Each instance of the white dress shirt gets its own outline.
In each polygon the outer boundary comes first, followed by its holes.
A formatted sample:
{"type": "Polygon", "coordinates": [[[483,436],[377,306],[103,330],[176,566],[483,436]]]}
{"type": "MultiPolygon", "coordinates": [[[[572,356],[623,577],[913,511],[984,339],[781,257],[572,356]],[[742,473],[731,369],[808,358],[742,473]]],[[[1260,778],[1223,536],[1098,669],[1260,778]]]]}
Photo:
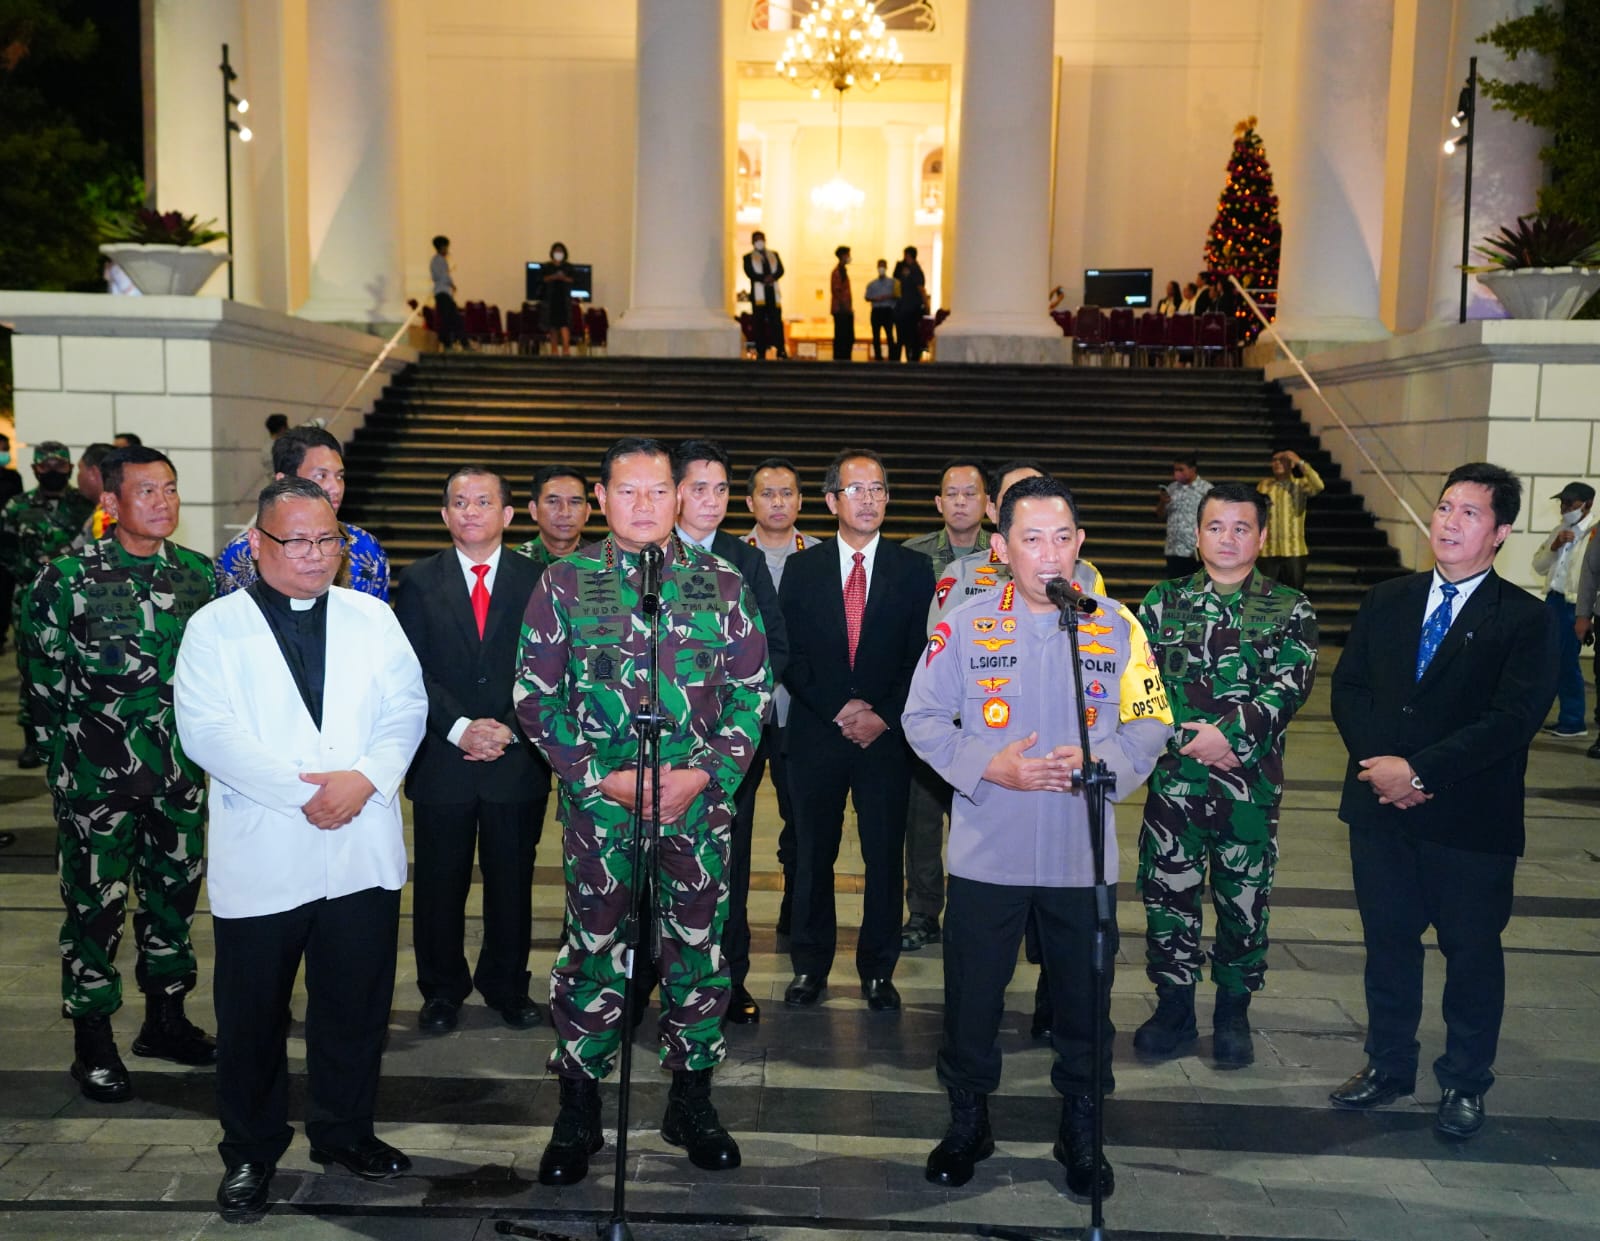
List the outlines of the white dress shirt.
{"type": "MultiPolygon", "coordinates": [[[[1486,569],[1471,577],[1454,583],[1458,592],[1452,600],[1451,617],[1451,625],[1457,619],[1470,596],[1485,579],[1488,571],[1486,569]]],[[[1435,568],[1429,593],[1423,615],[1424,619],[1432,615],[1444,598],[1442,585],[1445,580],[1435,568]]]]}
{"type": "Polygon", "coordinates": [[[875,533],[870,541],[860,549],[853,548],[841,537],[836,540],[840,563],[840,578],[841,590],[845,585],[854,567],[854,554],[858,550],[864,554],[862,565],[865,575],[868,594],[870,594],[876,552],[882,535],[875,533]]]}
{"type": "MultiPolygon", "coordinates": [[[[475,562],[456,546],[455,550],[468,592],[469,599],[478,579],[472,568],[478,564],[487,564],[490,570],[483,578],[484,584],[492,599],[498,567],[503,549],[503,543],[483,562],[475,562]]],[[[459,746],[460,739],[472,721],[466,717],[458,717],[447,734],[450,744],[459,746]]]]}

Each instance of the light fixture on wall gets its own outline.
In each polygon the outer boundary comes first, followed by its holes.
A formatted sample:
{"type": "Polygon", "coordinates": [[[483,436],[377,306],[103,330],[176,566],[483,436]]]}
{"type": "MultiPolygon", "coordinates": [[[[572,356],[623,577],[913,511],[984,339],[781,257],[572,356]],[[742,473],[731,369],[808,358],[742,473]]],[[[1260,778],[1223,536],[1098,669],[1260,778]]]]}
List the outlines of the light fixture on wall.
{"type": "MultiPolygon", "coordinates": [[[[236,251],[232,199],[232,140],[236,133],[241,142],[249,143],[253,136],[252,130],[235,119],[234,114],[245,115],[249,110],[248,100],[233,93],[233,84],[239,77],[229,62],[229,46],[223,43],[221,69],[224,100],[225,191],[226,211],[226,228],[229,248],[236,251]]],[[[228,296],[231,301],[235,293],[234,282],[235,264],[231,261],[227,264],[228,296]]]]}
{"type": "Polygon", "coordinates": [[[1444,155],[1451,156],[1459,149],[1466,147],[1463,194],[1462,255],[1460,281],[1458,322],[1465,323],[1467,319],[1468,279],[1467,266],[1470,262],[1471,206],[1473,164],[1473,142],[1477,86],[1477,57],[1469,59],[1469,75],[1459,94],[1457,109],[1450,119],[1452,132],[1442,145],[1444,155]]]}

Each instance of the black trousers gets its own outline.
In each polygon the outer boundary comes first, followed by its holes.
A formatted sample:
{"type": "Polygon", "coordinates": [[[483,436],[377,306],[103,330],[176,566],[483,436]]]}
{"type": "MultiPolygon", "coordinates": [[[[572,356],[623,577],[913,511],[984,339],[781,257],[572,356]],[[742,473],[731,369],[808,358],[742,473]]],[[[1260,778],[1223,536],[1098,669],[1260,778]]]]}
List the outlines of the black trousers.
{"type": "Polygon", "coordinates": [[[893,308],[889,306],[873,306],[870,315],[874,360],[884,360],[883,341],[886,340],[889,348],[889,357],[895,360],[899,358],[893,308]]]}
{"type": "MultiPolygon", "coordinates": [[[[948,882],[944,943],[945,1010],[943,1042],[936,1062],[939,1081],[947,1087],[990,1095],[1000,1086],[1002,1057],[997,1040],[1004,1010],[1006,988],[1014,972],[1018,948],[1031,915],[1036,924],[1052,1002],[1053,1087],[1063,1095],[1084,1095],[1091,1091],[1093,1060],[1093,940],[1096,924],[1093,889],[997,886],[951,875],[948,882]]],[[[1109,1015],[1109,998],[1119,940],[1115,925],[1116,885],[1111,885],[1112,917],[1104,992],[1103,1083],[1108,1094],[1114,1087],[1111,1068],[1114,1031],[1109,1015]]]]}
{"type": "Polygon", "coordinates": [[[823,975],[830,973],[838,941],[833,872],[842,838],[846,799],[854,802],[864,869],[863,915],[855,961],[861,979],[892,977],[900,952],[901,915],[904,885],[903,854],[911,758],[899,733],[884,734],[865,750],[840,737],[824,736],[814,748],[790,746],[791,795],[795,812],[796,870],[790,940],[794,972],[823,975]]]}
{"type": "Polygon", "coordinates": [[[1516,856],[1465,851],[1414,839],[1394,829],[1351,825],[1350,848],[1355,895],[1362,919],[1366,954],[1364,981],[1369,1021],[1366,1050],[1371,1067],[1384,1074],[1408,1080],[1416,1078],[1420,1047],[1417,1036],[1422,1010],[1425,954],[1421,936],[1432,925],[1446,967],[1442,1011],[1447,1031],[1445,1052],[1432,1065],[1439,1085],[1473,1094],[1485,1092],[1493,1083],[1493,1070],[1504,1007],[1505,974],[1501,935],[1511,916],[1516,856]]]}
{"type": "Polygon", "coordinates": [[[442,999],[460,1005],[475,987],[490,1005],[501,1005],[528,995],[530,976],[528,961],[532,925],[531,886],[547,797],[503,805],[480,800],[453,805],[414,801],[413,925],[418,987],[425,999],[442,999]],[[475,848],[483,881],[483,931],[475,968],[469,975],[464,948],[465,908],[470,891],[475,848]]]}
{"type": "Polygon", "coordinates": [[[1262,557],[1259,562],[1259,567],[1262,573],[1295,590],[1303,590],[1310,556],[1282,556],[1280,557],[1262,557]]]}
{"type": "Polygon", "coordinates": [[[787,358],[784,335],[781,306],[775,303],[770,288],[766,292],[766,301],[752,306],[755,330],[755,342],[758,358],[764,358],[768,349],[774,349],[778,358],[787,358]]]}
{"type": "Polygon", "coordinates": [[[216,1088],[223,1139],[217,1148],[228,1168],[244,1162],[276,1163],[289,1146],[293,1133],[288,1121],[287,1015],[296,976],[304,960],[308,1003],[305,1030],[309,1087],[305,1128],[312,1145],[349,1147],[372,1135],[377,1089],[395,976],[400,892],[373,888],[337,898],[318,900],[281,913],[243,918],[214,918],[215,950],[214,990],[218,1050],[216,1088]]]}
{"type": "Polygon", "coordinates": [[[855,335],[853,310],[850,312],[834,312],[832,316],[834,328],[832,351],[832,361],[851,361],[855,335]]]}
{"type": "MultiPolygon", "coordinates": [[[[729,909],[724,929],[723,950],[733,985],[742,986],[749,974],[751,937],[748,910],[748,902],[753,850],[753,823],[757,796],[763,773],[770,766],[784,834],[789,832],[789,808],[786,775],[781,750],[781,732],[773,722],[764,726],[760,741],[750,767],[735,796],[728,871],[729,909]]],[[[783,834],[779,834],[780,859],[787,874],[791,863],[783,860],[783,834]]]]}
{"type": "Polygon", "coordinates": [[[451,295],[443,293],[435,293],[435,305],[438,319],[437,330],[439,342],[442,348],[446,348],[453,344],[465,344],[467,340],[461,313],[451,295]]]}
{"type": "Polygon", "coordinates": [[[919,362],[923,352],[921,333],[922,313],[919,309],[904,312],[897,309],[894,316],[895,340],[891,347],[890,358],[897,361],[903,351],[908,362],[919,362]]]}

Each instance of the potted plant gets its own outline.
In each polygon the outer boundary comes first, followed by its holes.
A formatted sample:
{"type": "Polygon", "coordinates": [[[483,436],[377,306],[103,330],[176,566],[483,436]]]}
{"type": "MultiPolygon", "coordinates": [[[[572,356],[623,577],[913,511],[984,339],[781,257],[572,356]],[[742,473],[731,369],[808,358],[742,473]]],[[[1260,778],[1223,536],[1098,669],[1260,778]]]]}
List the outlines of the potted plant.
{"type": "Polygon", "coordinates": [[[1513,319],[1570,319],[1600,288],[1600,234],[1572,218],[1556,214],[1520,216],[1514,226],[1503,227],[1498,234],[1483,239],[1485,244],[1475,249],[1490,262],[1486,265],[1466,268],[1498,299],[1513,319]]]}
{"type": "Polygon", "coordinates": [[[196,217],[173,211],[163,213],[142,207],[134,212],[110,216],[102,225],[100,251],[120,266],[143,294],[194,295],[221,264],[230,260],[228,253],[204,248],[209,243],[226,238],[226,234],[213,228],[214,220],[198,222],[196,217]]]}

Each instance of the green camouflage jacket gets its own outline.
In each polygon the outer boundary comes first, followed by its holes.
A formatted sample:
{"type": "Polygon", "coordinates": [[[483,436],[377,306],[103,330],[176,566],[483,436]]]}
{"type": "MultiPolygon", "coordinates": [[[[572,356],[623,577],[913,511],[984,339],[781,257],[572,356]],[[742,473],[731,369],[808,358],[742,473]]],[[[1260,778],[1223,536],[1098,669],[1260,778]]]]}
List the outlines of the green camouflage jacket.
{"type": "Polygon", "coordinates": [[[113,537],[52,561],[24,593],[17,621],[21,656],[28,662],[28,714],[34,745],[48,756],[50,785],[70,798],[96,798],[110,792],[145,796],[204,779],[199,769],[181,752],[174,721],[172,679],[179,644],[188,618],[213,597],[212,565],[204,555],[169,542],[156,557],[135,558],[113,537]]]}
{"type": "Polygon", "coordinates": [[[0,514],[0,563],[13,574],[20,588],[30,582],[44,564],[67,551],[94,512],[95,506],[83,493],[69,486],[58,495],[50,496],[38,488],[13,498],[0,514]]]}
{"type": "Polygon", "coordinates": [[[517,553],[541,565],[547,566],[555,562],[556,558],[543,543],[541,535],[534,538],[524,542],[514,549],[517,553]]]}
{"type": "Polygon", "coordinates": [[[936,577],[941,576],[948,565],[964,556],[987,550],[989,543],[989,532],[980,527],[974,547],[971,551],[963,551],[952,546],[947,528],[942,525],[937,531],[904,540],[903,546],[928,556],[932,561],[936,577]]]}
{"type": "Polygon", "coordinates": [[[1159,670],[1171,698],[1176,732],[1151,779],[1166,792],[1181,795],[1208,795],[1260,804],[1275,804],[1282,794],[1284,741],[1289,721],[1308,696],[1315,673],[1318,637],[1315,613],[1305,596],[1255,571],[1235,595],[1219,595],[1204,570],[1192,576],[1159,583],[1145,598],[1137,614],[1155,650],[1159,670]],[[1194,735],[1181,727],[1188,721],[1206,721],[1220,728],[1242,766],[1224,773],[1177,753],[1194,735]]]}
{"type": "MultiPolygon", "coordinates": [[[[525,734],[546,754],[561,784],[561,816],[567,826],[591,826],[601,834],[624,833],[630,813],[599,793],[599,782],[615,770],[635,767],[638,743],[632,720],[647,694],[647,629],[639,608],[637,556],[619,551],[609,537],[549,566],[532,594],[524,616],[519,674],[512,696],[525,734]]],[[[674,722],[659,738],[662,763],[705,770],[712,779],[679,824],[662,824],[663,835],[699,829],[728,805],[752,759],[773,687],[760,615],[738,571],[719,558],[672,537],[662,572],[659,688],[663,712],[674,722]]]]}

